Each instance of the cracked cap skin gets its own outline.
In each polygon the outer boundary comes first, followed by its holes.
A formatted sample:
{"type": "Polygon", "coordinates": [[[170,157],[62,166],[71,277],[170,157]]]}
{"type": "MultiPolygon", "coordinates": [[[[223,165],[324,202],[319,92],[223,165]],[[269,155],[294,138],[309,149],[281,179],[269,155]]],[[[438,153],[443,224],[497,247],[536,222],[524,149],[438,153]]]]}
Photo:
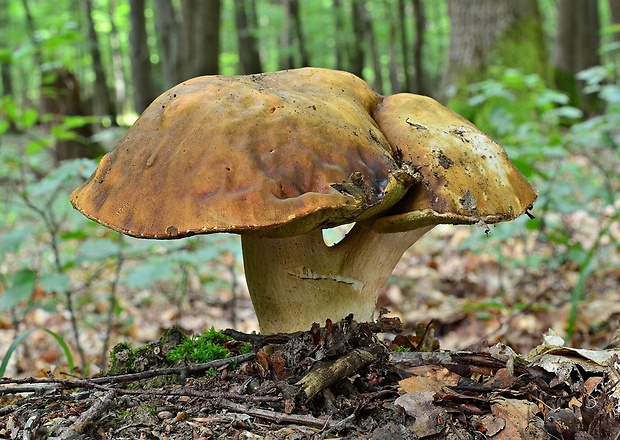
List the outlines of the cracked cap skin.
{"type": "Polygon", "coordinates": [[[504,151],[473,125],[431,99],[406,93],[383,98],[358,77],[346,72],[316,68],[307,68],[244,76],[204,76],[185,81],[157,98],[102,160],[94,174],[70,196],[72,204],[86,216],[110,228],[134,237],[166,239],[213,232],[251,233],[276,237],[305,234],[311,230],[369,219],[376,232],[397,232],[437,223],[490,223],[513,219],[530,208],[537,196],[529,183],[509,161],[504,151]],[[424,179],[420,185],[418,171],[424,179]]]}

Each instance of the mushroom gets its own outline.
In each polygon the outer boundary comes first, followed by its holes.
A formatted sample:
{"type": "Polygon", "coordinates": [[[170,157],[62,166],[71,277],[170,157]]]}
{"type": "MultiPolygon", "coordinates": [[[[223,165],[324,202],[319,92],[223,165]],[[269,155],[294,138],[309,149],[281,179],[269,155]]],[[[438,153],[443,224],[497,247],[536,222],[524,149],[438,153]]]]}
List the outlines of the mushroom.
{"type": "Polygon", "coordinates": [[[406,94],[383,97],[372,90],[362,79],[345,72],[314,67],[248,76],[208,76],[191,79],[160,95],[102,160],[94,174],[71,195],[71,204],[86,216],[114,230],[139,238],[168,239],[218,232],[240,233],[247,284],[262,333],[290,332],[309,328],[314,321],[336,320],[353,313],[358,320],[372,319],[379,291],[406,250],[437,223],[492,223],[516,218],[531,207],[537,194],[510,162],[503,150],[473,125],[429,98],[406,94]],[[353,223],[351,231],[336,245],[326,246],[321,232],[324,228],[353,223]]]}

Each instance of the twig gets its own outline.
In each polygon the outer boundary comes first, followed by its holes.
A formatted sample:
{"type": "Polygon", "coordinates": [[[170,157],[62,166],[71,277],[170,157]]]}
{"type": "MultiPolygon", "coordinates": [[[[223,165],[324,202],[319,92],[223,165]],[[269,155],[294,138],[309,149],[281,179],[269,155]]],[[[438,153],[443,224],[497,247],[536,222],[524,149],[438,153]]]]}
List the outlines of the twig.
{"type": "Polygon", "coordinates": [[[217,402],[218,406],[233,412],[246,414],[278,423],[291,423],[308,426],[319,429],[331,428],[337,426],[339,422],[328,420],[319,419],[309,415],[299,415],[282,413],[263,409],[246,407],[246,406],[234,403],[224,399],[217,402]]]}
{"type": "Polygon", "coordinates": [[[105,411],[111,406],[116,396],[116,390],[111,390],[104,397],[99,399],[87,410],[82,413],[74,423],[64,430],[58,438],[60,440],[70,439],[85,432],[101,415],[105,411]]]}
{"type": "Polygon", "coordinates": [[[19,392],[27,392],[48,391],[57,389],[59,386],[65,388],[97,388],[97,385],[104,384],[110,384],[128,382],[165,375],[175,375],[188,376],[202,373],[212,368],[216,368],[236,362],[240,363],[249,361],[255,358],[255,353],[249,353],[229,358],[216,360],[209,362],[182,368],[167,368],[114,376],[109,376],[86,379],[35,378],[18,379],[4,378],[0,379],[0,395],[19,392]],[[23,387],[1,387],[6,384],[27,384],[33,388],[23,387]],[[41,384],[48,385],[48,387],[42,386],[36,387],[32,384],[41,384]]]}
{"type": "Polygon", "coordinates": [[[121,269],[125,261],[125,258],[123,250],[123,235],[118,233],[118,248],[117,261],[115,267],[113,280],[110,283],[109,308],[106,323],[106,332],[102,346],[100,361],[103,369],[107,369],[109,347],[114,319],[117,300],[117,293],[120,280],[121,269]]]}

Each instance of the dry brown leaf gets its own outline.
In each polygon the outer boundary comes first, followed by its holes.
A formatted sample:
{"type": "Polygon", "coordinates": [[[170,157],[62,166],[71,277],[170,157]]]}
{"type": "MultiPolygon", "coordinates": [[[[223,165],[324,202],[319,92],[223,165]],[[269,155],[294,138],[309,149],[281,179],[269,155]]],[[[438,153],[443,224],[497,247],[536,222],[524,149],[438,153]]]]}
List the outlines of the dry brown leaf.
{"type": "Polygon", "coordinates": [[[496,438],[516,440],[521,439],[527,440],[532,439],[537,439],[538,437],[527,430],[529,423],[538,411],[538,407],[532,402],[516,399],[508,399],[500,397],[494,400],[491,406],[491,410],[493,415],[506,421],[504,429],[497,433],[496,438]]]}
{"type": "Polygon", "coordinates": [[[460,375],[450,372],[447,368],[436,366],[419,366],[407,370],[414,375],[410,377],[402,380],[398,383],[406,393],[413,392],[421,392],[430,391],[437,394],[455,394],[446,387],[451,386],[456,386],[461,378],[460,375]]]}
{"type": "Polygon", "coordinates": [[[411,433],[417,438],[422,438],[437,434],[443,430],[448,416],[444,409],[433,404],[434,395],[434,391],[414,391],[403,395],[396,399],[395,404],[401,406],[408,415],[416,419],[412,427],[409,428],[411,433]]]}

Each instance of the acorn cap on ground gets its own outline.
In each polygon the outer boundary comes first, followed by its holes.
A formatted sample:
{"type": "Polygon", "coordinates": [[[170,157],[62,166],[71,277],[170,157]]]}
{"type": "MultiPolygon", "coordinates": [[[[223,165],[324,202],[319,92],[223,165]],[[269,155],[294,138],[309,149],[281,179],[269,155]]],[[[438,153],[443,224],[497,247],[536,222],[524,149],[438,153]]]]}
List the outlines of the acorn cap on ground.
{"type": "Polygon", "coordinates": [[[159,96],[144,112],[111,152],[104,157],[93,175],[71,195],[71,203],[86,216],[110,228],[135,237],[165,239],[214,232],[258,233],[264,236],[283,236],[303,234],[320,227],[329,227],[366,218],[396,202],[414,182],[408,181],[394,161],[392,148],[371,117],[372,108],[383,99],[363,81],[349,73],[315,67],[271,73],[243,76],[207,76],[188,80],[159,96]]]}
{"type": "Polygon", "coordinates": [[[428,97],[409,94],[398,94],[384,98],[373,111],[373,117],[398,156],[398,161],[412,164],[423,177],[422,184],[411,188],[401,200],[374,222],[373,229],[377,232],[400,232],[437,224],[488,224],[511,220],[521,215],[531,208],[537,197],[537,193],[526,179],[511,162],[503,149],[470,122],[428,97]]]}

